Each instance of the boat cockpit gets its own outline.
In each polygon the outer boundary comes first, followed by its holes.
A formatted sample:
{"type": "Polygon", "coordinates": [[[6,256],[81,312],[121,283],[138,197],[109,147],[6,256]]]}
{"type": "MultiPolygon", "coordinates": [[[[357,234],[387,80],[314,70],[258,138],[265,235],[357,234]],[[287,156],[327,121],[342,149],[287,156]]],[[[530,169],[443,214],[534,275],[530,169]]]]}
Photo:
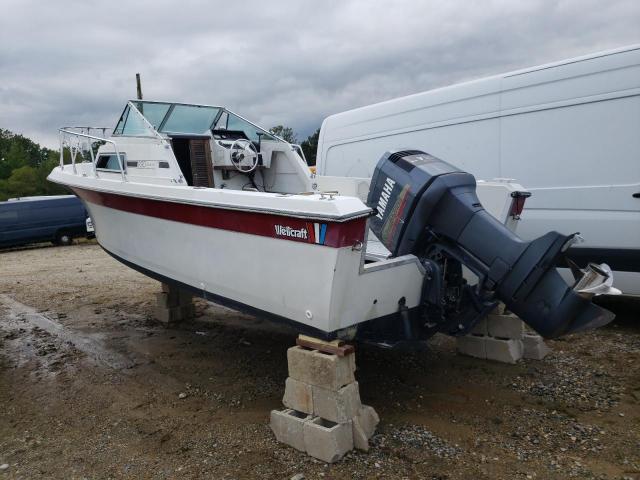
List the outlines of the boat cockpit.
{"type": "MultiPolygon", "coordinates": [[[[130,101],[124,109],[110,139],[115,141],[128,176],[138,174],[145,177],[171,177],[176,183],[196,187],[242,190],[281,193],[297,193],[311,191],[310,171],[300,147],[292,144],[223,107],[148,101],[130,101]],[[164,149],[152,148],[159,142],[164,145],[164,149]]],[[[116,155],[107,143],[99,152],[96,164],[98,170],[119,170],[119,163],[116,155]]]]}

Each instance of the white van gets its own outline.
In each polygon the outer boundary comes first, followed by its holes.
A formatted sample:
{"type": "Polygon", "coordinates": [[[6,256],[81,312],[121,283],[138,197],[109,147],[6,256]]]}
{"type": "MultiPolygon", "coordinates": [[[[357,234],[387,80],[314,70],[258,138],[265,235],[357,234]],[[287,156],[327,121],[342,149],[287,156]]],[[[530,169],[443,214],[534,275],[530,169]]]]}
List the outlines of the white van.
{"type": "Polygon", "coordinates": [[[528,240],[552,230],[568,233],[580,232],[586,241],[571,250],[571,256],[581,265],[588,260],[608,263],[616,272],[616,286],[628,294],[640,295],[640,45],[637,45],[522,70],[408,96],[333,115],[323,121],[319,139],[317,175],[371,177],[378,160],[386,150],[411,148],[426,151],[473,174],[479,179],[514,178],[534,194],[527,201],[518,233],[528,240]]]}

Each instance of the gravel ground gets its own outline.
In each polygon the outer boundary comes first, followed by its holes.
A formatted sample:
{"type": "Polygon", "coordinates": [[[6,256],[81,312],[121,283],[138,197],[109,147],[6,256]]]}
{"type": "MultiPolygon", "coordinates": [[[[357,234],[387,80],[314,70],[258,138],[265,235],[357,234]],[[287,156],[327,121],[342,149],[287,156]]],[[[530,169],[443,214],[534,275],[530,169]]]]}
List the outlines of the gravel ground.
{"type": "Polygon", "coordinates": [[[407,353],[357,346],[358,377],[363,401],[378,410],[382,420],[369,453],[352,452],[338,464],[326,465],[275,441],[268,427],[269,410],[279,407],[287,371],[285,350],[295,342],[295,331],[197,300],[197,320],[166,330],[152,321],[153,293],[159,290],[159,284],[115,262],[96,245],[86,244],[63,248],[41,248],[0,253],[0,329],[0,478],[255,478],[282,479],[299,478],[514,479],[640,479],[640,314],[637,302],[613,304],[621,320],[604,329],[548,343],[554,352],[543,361],[524,361],[511,366],[457,356],[452,338],[435,336],[426,351],[407,353]],[[31,312],[40,312],[47,318],[35,325],[31,312]]]}

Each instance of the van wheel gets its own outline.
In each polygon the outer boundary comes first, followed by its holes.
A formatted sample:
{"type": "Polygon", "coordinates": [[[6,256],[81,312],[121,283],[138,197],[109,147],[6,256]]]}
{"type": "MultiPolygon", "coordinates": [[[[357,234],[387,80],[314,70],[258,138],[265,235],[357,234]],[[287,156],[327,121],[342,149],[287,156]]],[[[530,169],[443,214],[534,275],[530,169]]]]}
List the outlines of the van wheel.
{"type": "Polygon", "coordinates": [[[71,245],[72,241],[72,237],[68,233],[62,232],[57,234],[56,239],[56,243],[61,246],[66,246],[71,245]]]}

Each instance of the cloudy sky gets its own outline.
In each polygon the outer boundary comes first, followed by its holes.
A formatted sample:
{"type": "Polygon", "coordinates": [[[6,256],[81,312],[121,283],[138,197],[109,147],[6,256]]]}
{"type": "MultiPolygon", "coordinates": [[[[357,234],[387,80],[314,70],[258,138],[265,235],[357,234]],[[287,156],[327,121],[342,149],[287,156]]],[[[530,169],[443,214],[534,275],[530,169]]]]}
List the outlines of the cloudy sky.
{"type": "Polygon", "coordinates": [[[640,0],[477,1],[463,0],[434,1],[314,0],[235,1],[91,0],[0,0],[0,126],[30,137],[47,146],[56,147],[56,129],[64,124],[113,126],[126,100],[135,96],[135,72],[142,74],[144,98],[224,105],[266,127],[283,124],[293,127],[302,139],[318,127],[325,116],[348,109],[465,80],[640,42],[640,0]]]}

